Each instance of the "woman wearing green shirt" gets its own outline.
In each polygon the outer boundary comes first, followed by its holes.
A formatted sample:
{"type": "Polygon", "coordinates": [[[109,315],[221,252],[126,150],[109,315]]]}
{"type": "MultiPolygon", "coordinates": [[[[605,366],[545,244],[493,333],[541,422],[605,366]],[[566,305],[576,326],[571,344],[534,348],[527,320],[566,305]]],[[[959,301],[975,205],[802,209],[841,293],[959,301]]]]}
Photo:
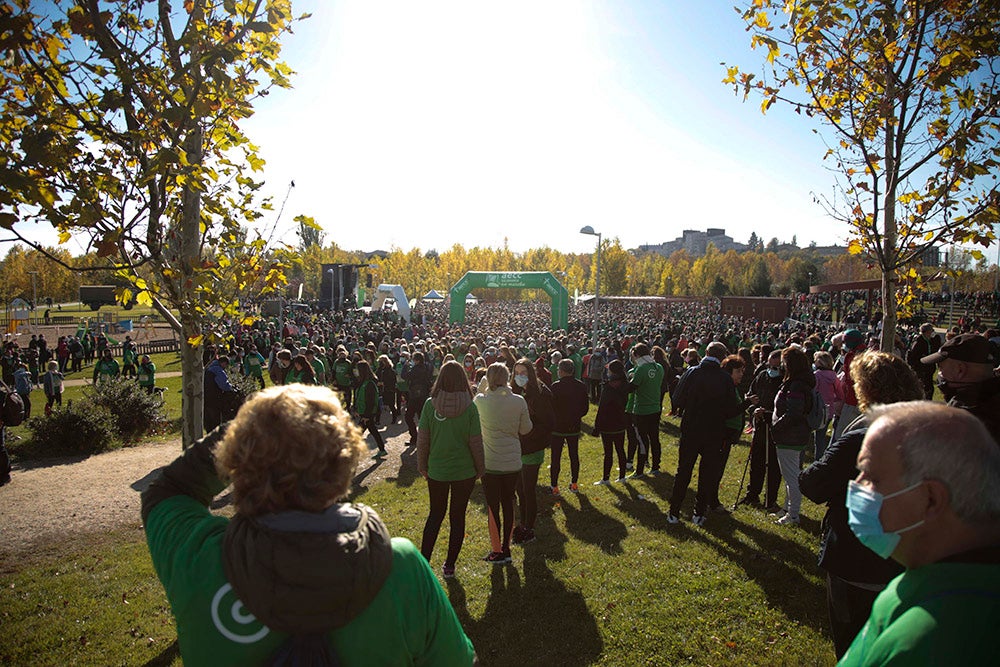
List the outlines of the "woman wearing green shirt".
{"type": "Polygon", "coordinates": [[[313,369],[304,355],[300,354],[295,356],[292,360],[291,366],[286,376],[284,384],[315,384],[315,378],[313,369]]]}
{"type": "Polygon", "coordinates": [[[447,509],[450,522],[448,551],[442,570],[446,578],[454,577],[456,561],[464,542],[467,505],[476,481],[484,472],[484,457],[478,409],[473,402],[474,397],[462,366],[458,362],[448,361],[442,367],[421,414],[417,438],[418,470],[427,481],[430,504],[430,510],[424,527],[421,549],[423,555],[429,562],[447,509]],[[451,497],[450,510],[448,504],[449,493],[451,497]]]}

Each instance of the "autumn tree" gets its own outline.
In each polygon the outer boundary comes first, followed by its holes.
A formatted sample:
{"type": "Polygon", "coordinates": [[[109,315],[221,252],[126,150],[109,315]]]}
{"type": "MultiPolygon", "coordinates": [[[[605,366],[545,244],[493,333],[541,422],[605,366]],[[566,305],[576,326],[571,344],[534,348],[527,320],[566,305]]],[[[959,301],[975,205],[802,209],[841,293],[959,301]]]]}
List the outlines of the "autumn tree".
{"type": "Polygon", "coordinates": [[[280,38],[292,28],[290,0],[198,0],[146,2],[138,0],[91,0],[36,2],[16,0],[0,4],[0,39],[2,43],[0,106],[0,224],[40,251],[21,231],[34,223],[52,225],[63,243],[76,236],[132,286],[121,294],[123,301],[136,292],[140,302],[151,303],[182,337],[183,441],[189,444],[202,433],[202,345],[216,315],[237,316],[239,294],[260,293],[279,285],[291,258],[267,246],[266,238],[248,232],[269,207],[257,194],[261,184],[251,176],[264,162],[239,125],[253,113],[253,103],[272,87],[289,87],[290,69],[279,61],[280,38]]]}
{"type": "MultiPolygon", "coordinates": [[[[830,214],[850,228],[852,253],[867,253],[881,270],[883,303],[898,303],[896,286],[900,277],[917,278],[915,262],[929,245],[969,241],[986,245],[993,237],[992,226],[1000,217],[996,172],[1000,155],[998,115],[1000,63],[1000,3],[975,0],[779,0],[754,0],[742,13],[752,35],[750,45],[767,51],[764,77],[731,66],[724,81],[746,96],[757,92],[762,98],[762,111],[779,101],[821,122],[829,131],[827,157],[838,175],[833,197],[820,199],[830,214]]],[[[892,351],[898,309],[884,308],[881,348],[892,351]]]]}

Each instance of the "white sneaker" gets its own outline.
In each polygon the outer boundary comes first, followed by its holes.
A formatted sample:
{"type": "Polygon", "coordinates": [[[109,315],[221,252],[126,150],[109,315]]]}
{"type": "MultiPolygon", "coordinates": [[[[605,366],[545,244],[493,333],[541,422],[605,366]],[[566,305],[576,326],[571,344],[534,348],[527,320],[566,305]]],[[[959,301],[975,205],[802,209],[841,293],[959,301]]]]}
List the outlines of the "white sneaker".
{"type": "Polygon", "coordinates": [[[668,524],[672,525],[679,524],[680,520],[679,516],[671,513],[667,513],[666,520],[668,524]]]}
{"type": "Polygon", "coordinates": [[[779,525],[799,525],[800,521],[798,517],[794,517],[790,514],[786,514],[779,519],[775,522],[779,525]]]}
{"type": "Polygon", "coordinates": [[[692,520],[693,524],[699,527],[703,527],[706,522],[706,517],[702,515],[693,515],[692,520]]]}
{"type": "Polygon", "coordinates": [[[598,486],[605,485],[609,485],[610,481],[606,479],[602,479],[597,481],[592,484],[598,486]]]}
{"type": "Polygon", "coordinates": [[[615,481],[619,483],[623,483],[627,481],[627,478],[625,477],[619,477],[619,478],[615,480],[615,481]]]}

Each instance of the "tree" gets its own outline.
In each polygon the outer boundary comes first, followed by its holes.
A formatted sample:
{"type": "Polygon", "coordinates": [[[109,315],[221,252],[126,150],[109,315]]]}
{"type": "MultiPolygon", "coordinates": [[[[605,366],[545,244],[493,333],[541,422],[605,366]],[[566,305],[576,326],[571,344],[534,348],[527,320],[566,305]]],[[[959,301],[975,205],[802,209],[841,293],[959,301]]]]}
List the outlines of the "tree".
{"type": "MultiPolygon", "coordinates": [[[[838,175],[834,198],[820,198],[828,213],[851,228],[850,252],[874,257],[882,275],[882,303],[896,303],[896,287],[899,277],[918,278],[914,263],[928,246],[945,242],[972,242],[986,245],[994,237],[991,227],[1000,217],[1000,203],[995,172],[1000,164],[1000,128],[998,121],[1000,62],[1000,3],[971,0],[873,0],[866,2],[819,0],[755,0],[742,14],[752,34],[751,46],[767,48],[767,74],[764,79],[730,66],[725,81],[747,97],[752,91],[762,95],[762,112],[776,102],[788,103],[797,112],[818,118],[833,134],[825,157],[833,161],[838,175]],[[783,22],[777,28],[771,21],[784,12],[783,22]]],[[[884,308],[881,349],[892,351],[898,309],[884,308]]]]}
{"type": "Polygon", "coordinates": [[[298,215],[294,219],[299,225],[298,235],[300,239],[300,250],[305,251],[314,247],[322,247],[325,234],[320,226],[315,222],[314,218],[304,215],[298,215]]]}
{"type": "Polygon", "coordinates": [[[154,3],[131,0],[86,0],[39,3],[21,0],[0,6],[0,33],[4,55],[0,62],[0,179],[6,186],[0,195],[0,222],[23,241],[44,252],[18,231],[34,221],[52,225],[64,243],[75,235],[83,236],[99,259],[131,285],[119,295],[125,301],[136,292],[140,302],[152,304],[182,336],[183,438],[186,445],[202,435],[202,365],[200,345],[211,334],[214,317],[239,315],[238,296],[252,292],[259,294],[280,285],[293,257],[267,248],[267,241],[259,236],[249,239],[246,231],[270,206],[256,195],[261,184],[248,175],[264,166],[256,148],[239,126],[252,113],[255,100],[273,87],[289,87],[290,68],[278,61],[281,37],[293,23],[289,0],[186,0],[178,10],[167,0],[154,3]]]}
{"type": "Polygon", "coordinates": [[[755,231],[750,234],[751,235],[748,241],[748,251],[753,252],[758,252],[758,247],[762,247],[762,243],[755,231]]]}

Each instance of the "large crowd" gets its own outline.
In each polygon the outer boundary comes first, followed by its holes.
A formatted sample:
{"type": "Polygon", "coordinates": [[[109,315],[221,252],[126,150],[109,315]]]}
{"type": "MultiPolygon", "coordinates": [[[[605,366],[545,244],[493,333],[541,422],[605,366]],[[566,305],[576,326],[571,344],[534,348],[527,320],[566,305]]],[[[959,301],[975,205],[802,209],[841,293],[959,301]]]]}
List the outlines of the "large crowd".
{"type": "Polygon", "coordinates": [[[1000,608],[1000,380],[996,373],[1000,335],[996,329],[938,330],[930,322],[900,327],[894,353],[878,352],[877,331],[793,320],[777,323],[723,316],[716,300],[657,307],[637,302],[605,304],[595,332],[592,305],[572,306],[567,330],[550,331],[547,304],[510,302],[469,305],[464,323],[449,323],[446,304],[419,304],[411,324],[391,312],[285,312],[283,317],[219,326],[206,350],[206,423],[215,429],[170,466],[143,496],[143,511],[153,559],[177,616],[181,650],[186,660],[210,655],[241,664],[280,654],[355,661],[469,664],[475,655],[429,565],[446,516],[450,522],[441,576],[454,578],[466,533],[467,504],[479,479],[487,499],[490,551],[481,558],[494,566],[513,563],[513,547],[528,545],[536,536],[537,494],[579,493],[581,484],[634,484],[661,473],[660,424],[679,417],[678,459],[665,527],[679,523],[695,466],[698,478],[691,523],[702,529],[730,510],[718,498],[731,447],[750,432],[750,452],[737,503],[767,513],[788,530],[797,530],[802,496],[826,505],[819,564],[826,574],[831,632],[842,664],[886,664],[902,657],[961,663],[990,661],[989,626],[1000,608]],[[419,549],[390,533],[370,507],[342,502],[358,459],[373,448],[378,459],[387,455],[381,429],[402,419],[428,489],[428,512],[419,549]],[[589,413],[604,448],[600,479],[581,480],[579,442],[589,413]],[[206,505],[227,482],[232,482],[237,515],[231,522],[211,515],[206,505]],[[218,618],[219,600],[232,595],[244,606],[244,628],[237,635],[218,618]],[[248,377],[261,388],[238,410],[236,374],[248,377]],[[366,642],[377,645],[379,661],[363,653],[366,642]],[[547,458],[549,478],[539,487],[539,473],[547,458]],[[937,388],[949,405],[929,402],[937,388]]]}

